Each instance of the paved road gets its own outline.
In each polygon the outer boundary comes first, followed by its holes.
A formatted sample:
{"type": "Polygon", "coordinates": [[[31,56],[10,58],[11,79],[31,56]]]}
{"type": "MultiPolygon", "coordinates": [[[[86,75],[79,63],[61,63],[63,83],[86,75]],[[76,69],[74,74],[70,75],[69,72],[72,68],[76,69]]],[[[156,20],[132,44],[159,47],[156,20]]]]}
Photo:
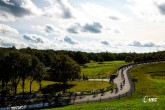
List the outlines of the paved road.
{"type": "MultiPolygon", "coordinates": [[[[101,94],[99,94],[95,97],[92,96],[94,95],[89,95],[82,98],[80,99],[78,96],[76,99],[74,102],[74,103],[78,103],[91,101],[95,101],[97,100],[111,98],[116,97],[122,94],[126,94],[131,88],[128,78],[127,71],[130,67],[123,69],[123,73],[121,69],[118,71],[118,76],[114,79],[114,83],[117,84],[118,90],[117,94],[116,92],[115,94],[115,90],[112,94],[110,91],[106,92],[105,93],[102,97],[101,94]],[[125,78],[125,83],[122,89],[120,89],[120,85],[122,82],[122,85],[125,78]],[[122,72],[123,74],[125,76],[122,76],[122,72]]],[[[101,80],[109,82],[109,79],[88,79],[91,81],[95,81],[93,80],[98,81],[103,81],[101,80]]]]}

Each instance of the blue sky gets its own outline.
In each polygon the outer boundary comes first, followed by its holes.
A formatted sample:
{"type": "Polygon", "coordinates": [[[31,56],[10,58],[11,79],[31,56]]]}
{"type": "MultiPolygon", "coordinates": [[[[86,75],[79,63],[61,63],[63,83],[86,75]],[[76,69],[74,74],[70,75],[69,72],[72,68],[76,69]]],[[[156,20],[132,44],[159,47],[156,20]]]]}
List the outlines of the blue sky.
{"type": "Polygon", "coordinates": [[[69,50],[77,51],[94,52],[104,52],[106,51],[115,53],[126,52],[149,52],[165,50],[165,31],[164,33],[165,25],[165,0],[99,0],[0,0],[0,47],[9,47],[14,46],[19,49],[29,47],[39,49],[69,50]]]}

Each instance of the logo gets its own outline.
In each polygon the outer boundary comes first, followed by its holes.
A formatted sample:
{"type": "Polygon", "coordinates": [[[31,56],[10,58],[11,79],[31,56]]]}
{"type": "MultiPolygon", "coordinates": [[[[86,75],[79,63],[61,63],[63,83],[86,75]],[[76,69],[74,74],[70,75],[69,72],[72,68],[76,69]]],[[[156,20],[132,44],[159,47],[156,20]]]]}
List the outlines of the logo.
{"type": "Polygon", "coordinates": [[[157,97],[145,96],[143,99],[144,104],[145,103],[156,102],[157,102],[158,97],[157,99],[157,97]]]}

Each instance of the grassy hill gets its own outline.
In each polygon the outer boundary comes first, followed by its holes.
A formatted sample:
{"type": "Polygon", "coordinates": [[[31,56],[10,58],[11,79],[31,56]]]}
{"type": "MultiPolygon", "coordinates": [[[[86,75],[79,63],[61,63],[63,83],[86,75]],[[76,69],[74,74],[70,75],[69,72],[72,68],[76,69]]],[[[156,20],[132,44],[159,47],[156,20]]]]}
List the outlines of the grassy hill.
{"type": "Polygon", "coordinates": [[[165,63],[152,63],[154,64],[149,64],[141,65],[135,68],[130,69],[131,77],[138,80],[137,81],[135,84],[136,89],[135,92],[135,96],[138,97],[136,96],[152,95],[150,96],[154,95],[156,96],[165,95],[165,86],[163,86],[165,83],[165,63]]]}
{"type": "Polygon", "coordinates": [[[81,70],[81,75],[83,75],[83,74],[88,76],[90,78],[103,78],[103,77],[107,78],[112,74],[116,73],[117,69],[121,66],[125,64],[127,64],[123,61],[110,61],[106,62],[103,62],[103,64],[98,64],[98,62],[91,62],[87,64],[86,63],[86,67],[82,67],[81,70]]]}
{"type": "Polygon", "coordinates": [[[129,72],[131,72],[131,77],[135,79],[136,79],[135,86],[135,91],[131,96],[120,99],[110,101],[102,102],[91,103],[85,104],[81,104],[71,105],[59,108],[53,108],[48,110],[92,110],[90,109],[99,110],[164,110],[165,108],[165,74],[164,76],[165,70],[165,63],[155,63],[153,64],[149,64],[141,65],[131,69],[129,72]],[[144,103],[143,100],[145,96],[154,97],[158,97],[157,102],[150,102],[144,103]]]}

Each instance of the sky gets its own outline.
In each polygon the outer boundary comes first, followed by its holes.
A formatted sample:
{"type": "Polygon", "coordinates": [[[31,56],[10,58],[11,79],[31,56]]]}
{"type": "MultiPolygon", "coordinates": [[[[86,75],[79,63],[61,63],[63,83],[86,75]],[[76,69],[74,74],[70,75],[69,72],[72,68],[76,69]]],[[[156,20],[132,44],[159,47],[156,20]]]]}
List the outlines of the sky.
{"type": "Polygon", "coordinates": [[[38,49],[69,50],[73,51],[94,52],[109,52],[113,53],[130,52],[142,53],[151,52],[155,52],[165,50],[165,0],[0,0],[0,47],[10,47],[14,46],[18,49],[28,47],[38,49]]]}

